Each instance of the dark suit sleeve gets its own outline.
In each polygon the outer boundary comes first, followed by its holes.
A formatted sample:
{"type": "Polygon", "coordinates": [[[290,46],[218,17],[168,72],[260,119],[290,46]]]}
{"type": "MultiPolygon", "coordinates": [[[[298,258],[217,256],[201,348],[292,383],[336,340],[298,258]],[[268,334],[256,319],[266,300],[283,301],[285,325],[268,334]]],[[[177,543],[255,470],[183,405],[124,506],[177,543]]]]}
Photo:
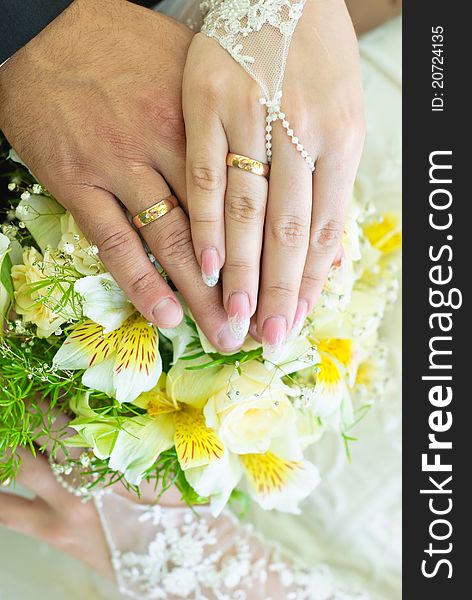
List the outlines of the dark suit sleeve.
{"type": "Polygon", "coordinates": [[[0,64],[12,55],[34,37],[61,13],[65,9],[72,3],[72,0],[0,0],[0,64]]]}

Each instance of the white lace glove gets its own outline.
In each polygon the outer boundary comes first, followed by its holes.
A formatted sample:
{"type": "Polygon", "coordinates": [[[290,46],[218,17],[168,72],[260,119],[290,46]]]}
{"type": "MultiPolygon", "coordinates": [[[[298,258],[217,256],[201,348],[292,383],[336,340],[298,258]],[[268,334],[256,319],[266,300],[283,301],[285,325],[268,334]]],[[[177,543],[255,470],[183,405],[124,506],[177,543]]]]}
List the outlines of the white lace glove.
{"type": "Polygon", "coordinates": [[[194,246],[205,281],[214,285],[223,266],[223,298],[235,335],[244,338],[258,306],[251,334],[264,344],[265,357],[275,359],[290,330],[299,328],[321,292],[328,272],[339,250],[346,210],[350,199],[363,141],[363,104],[357,40],[343,0],[205,0],[203,7],[206,13],[201,33],[196,35],[191,44],[184,74],[183,103],[187,140],[187,188],[194,246]],[[271,164],[270,179],[225,166],[228,151],[271,164]]]}
{"type": "Polygon", "coordinates": [[[207,36],[216,40],[251,76],[259,84],[262,94],[258,101],[265,106],[267,111],[266,122],[266,153],[268,162],[272,161],[272,125],[274,121],[280,120],[292,142],[312,171],[315,170],[314,160],[308,153],[291,128],[289,122],[281,111],[282,87],[288,53],[292,37],[305,5],[305,0],[203,0],[201,5],[204,16],[204,22],[201,31],[207,36]]]}
{"type": "Polygon", "coordinates": [[[368,600],[368,595],[337,582],[326,565],[308,566],[300,563],[285,554],[274,544],[257,535],[249,525],[243,526],[236,518],[226,511],[216,519],[212,517],[207,507],[201,507],[195,512],[185,507],[177,508],[139,505],[112,493],[103,497],[98,508],[111,550],[113,563],[121,592],[132,598],[146,600],[368,600]]]}

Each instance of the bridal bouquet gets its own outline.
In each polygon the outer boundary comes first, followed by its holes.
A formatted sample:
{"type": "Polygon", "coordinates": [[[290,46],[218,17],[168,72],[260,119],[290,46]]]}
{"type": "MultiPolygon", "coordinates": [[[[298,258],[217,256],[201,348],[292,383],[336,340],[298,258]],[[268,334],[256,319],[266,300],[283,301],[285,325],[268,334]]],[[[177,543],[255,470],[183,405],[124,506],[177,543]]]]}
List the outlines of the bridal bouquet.
{"type": "Polygon", "coordinates": [[[217,515],[230,500],[251,496],[262,508],[296,512],[300,503],[319,483],[318,469],[308,458],[310,445],[321,444],[326,431],[341,435],[348,452],[352,428],[381,394],[386,378],[385,354],[377,337],[385,309],[396,293],[396,258],[402,240],[396,215],[379,214],[353,201],[343,239],[344,257],[341,265],[333,268],[322,297],[300,333],[293,334],[276,360],[267,360],[260,345],[248,337],[240,352],[224,356],[211,347],[188,311],[180,327],[160,330],[145,319],[128,300],[99,259],[97,249],[85,239],[73,219],[22,165],[8,160],[3,167],[8,187],[0,207],[0,466],[0,480],[14,479],[20,460],[18,449],[24,446],[34,452],[48,447],[54,469],[66,475],[73,469],[81,474],[81,493],[90,493],[120,481],[137,491],[142,480],[156,482],[156,497],[175,484],[188,504],[208,502],[217,515]],[[55,425],[63,414],[69,428],[60,429],[55,425]]]}

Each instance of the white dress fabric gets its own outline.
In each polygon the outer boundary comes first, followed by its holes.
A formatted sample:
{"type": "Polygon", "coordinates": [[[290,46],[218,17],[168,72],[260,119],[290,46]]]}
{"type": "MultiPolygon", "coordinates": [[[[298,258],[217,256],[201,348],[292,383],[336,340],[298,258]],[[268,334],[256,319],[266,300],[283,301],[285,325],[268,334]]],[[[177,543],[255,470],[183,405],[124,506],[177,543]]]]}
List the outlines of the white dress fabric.
{"type": "MultiPolygon", "coordinates": [[[[388,393],[384,399],[376,404],[356,430],[358,440],[351,449],[352,463],[348,464],[342,444],[335,438],[326,438],[320,446],[314,448],[312,457],[321,470],[323,482],[304,504],[301,517],[253,510],[251,520],[257,530],[278,541],[303,559],[326,586],[324,597],[319,584],[317,595],[307,595],[305,600],[343,600],[366,597],[354,591],[359,583],[372,600],[400,600],[400,559],[401,495],[400,306],[398,302],[387,318],[384,327],[384,339],[390,349],[392,374],[388,393]],[[353,582],[348,591],[339,584],[338,580],[353,582]]],[[[361,51],[365,81],[367,125],[367,140],[356,186],[356,195],[362,201],[373,202],[380,211],[401,211],[401,22],[398,18],[361,39],[361,51]]],[[[77,562],[36,541],[0,529],[0,600],[20,600],[31,597],[41,600],[116,600],[123,597],[115,588],[77,562]]],[[[112,527],[107,532],[110,544],[116,548],[124,547],[120,535],[127,535],[128,552],[114,552],[119,574],[133,567],[133,553],[147,555],[162,514],[161,508],[144,518],[152,517],[154,525],[148,528],[150,539],[139,534],[134,541],[129,539],[131,532],[143,531],[143,508],[122,505],[104,512],[104,523],[122,520],[117,511],[126,510],[126,525],[121,528],[112,527]]],[[[165,0],[160,9],[188,24],[198,27],[198,5],[188,0],[165,0]]],[[[238,527],[228,515],[221,522],[221,531],[214,533],[222,543],[228,531],[236,531],[243,539],[254,534],[238,527]]],[[[165,509],[168,523],[176,519],[183,527],[188,519],[180,509],[165,509]]],[[[259,540],[252,548],[260,561],[271,549],[259,540]]],[[[161,540],[173,561],[191,560],[172,556],[172,544],[161,540]]],[[[273,600],[285,600],[290,596],[273,594],[273,600]]],[[[246,597],[252,600],[266,600],[252,594],[246,597]]],[[[209,545],[215,550],[221,545],[218,541],[209,545]]],[[[166,585],[173,589],[171,576],[166,585]]],[[[279,591],[293,588],[278,586],[279,591]]]]}

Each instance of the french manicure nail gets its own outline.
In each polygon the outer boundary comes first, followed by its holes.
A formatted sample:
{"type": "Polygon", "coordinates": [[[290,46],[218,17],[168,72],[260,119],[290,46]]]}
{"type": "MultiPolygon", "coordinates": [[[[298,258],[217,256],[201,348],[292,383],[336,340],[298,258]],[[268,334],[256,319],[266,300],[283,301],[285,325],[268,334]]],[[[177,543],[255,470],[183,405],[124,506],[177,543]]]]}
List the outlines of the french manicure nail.
{"type": "Polygon", "coordinates": [[[201,256],[201,264],[202,278],[205,284],[209,287],[213,287],[217,285],[219,278],[220,264],[220,260],[218,252],[214,247],[203,249],[201,256]]]}
{"type": "Polygon", "coordinates": [[[286,337],[287,329],[286,319],[280,316],[268,317],[264,322],[262,330],[263,358],[271,361],[276,362],[280,355],[286,337]]]}
{"type": "Polygon", "coordinates": [[[228,302],[228,320],[230,329],[236,340],[244,340],[248,333],[250,322],[250,306],[248,294],[244,292],[235,292],[230,295],[228,302]]]}
{"type": "Polygon", "coordinates": [[[154,322],[160,327],[165,328],[172,328],[177,326],[181,322],[183,315],[183,311],[181,306],[177,301],[172,298],[164,298],[156,305],[153,311],[154,322]]]}
{"type": "Polygon", "coordinates": [[[217,337],[218,337],[219,345],[222,350],[229,352],[235,350],[241,346],[241,340],[235,338],[230,326],[229,322],[227,322],[220,331],[217,337]]]}
{"type": "Polygon", "coordinates": [[[292,339],[298,336],[303,328],[308,311],[308,304],[306,300],[300,299],[298,303],[291,332],[289,337],[292,339]]]}

